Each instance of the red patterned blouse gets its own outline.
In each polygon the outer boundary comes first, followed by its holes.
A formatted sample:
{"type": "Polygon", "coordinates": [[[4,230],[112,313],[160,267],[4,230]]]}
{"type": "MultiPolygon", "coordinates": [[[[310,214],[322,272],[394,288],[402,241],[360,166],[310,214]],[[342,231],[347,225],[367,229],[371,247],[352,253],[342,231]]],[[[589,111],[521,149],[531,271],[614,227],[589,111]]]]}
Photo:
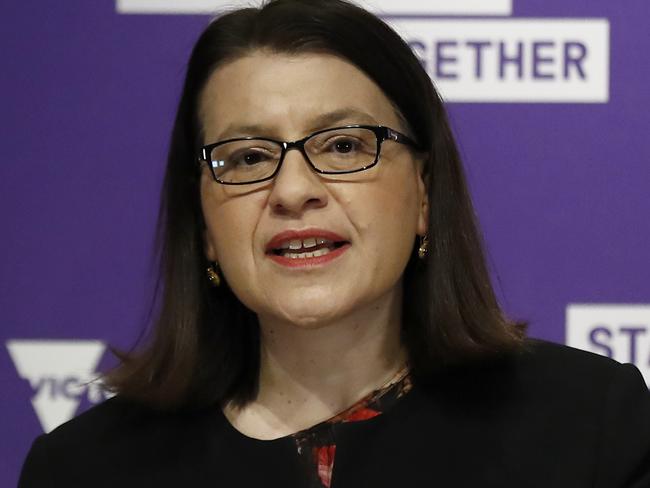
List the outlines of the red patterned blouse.
{"type": "Polygon", "coordinates": [[[412,381],[407,368],[403,368],[383,386],[369,394],[339,414],[308,429],[296,433],[292,435],[297,447],[298,454],[305,467],[309,481],[307,485],[310,488],[330,488],[336,452],[336,444],[333,432],[333,426],[342,423],[352,422],[370,419],[389,410],[396,401],[410,391],[412,387],[412,381]]]}

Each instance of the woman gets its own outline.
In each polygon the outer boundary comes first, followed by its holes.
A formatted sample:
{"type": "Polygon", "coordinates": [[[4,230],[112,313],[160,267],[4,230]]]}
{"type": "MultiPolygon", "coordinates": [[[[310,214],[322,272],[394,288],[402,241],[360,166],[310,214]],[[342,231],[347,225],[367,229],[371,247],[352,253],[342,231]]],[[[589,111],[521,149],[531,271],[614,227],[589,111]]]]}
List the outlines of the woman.
{"type": "Polygon", "coordinates": [[[129,357],[107,378],[118,396],[36,441],[22,471],[21,486],[280,486],[284,487],[407,486],[557,486],[650,487],[650,397],[636,368],[560,346],[524,340],[522,325],[509,322],[499,309],[486,269],[458,154],[438,95],[410,48],[385,24],[364,10],[339,0],[275,0],[258,9],[243,9],[220,17],[206,29],[193,51],[173,133],[162,205],[162,307],[150,347],[129,357]]]}

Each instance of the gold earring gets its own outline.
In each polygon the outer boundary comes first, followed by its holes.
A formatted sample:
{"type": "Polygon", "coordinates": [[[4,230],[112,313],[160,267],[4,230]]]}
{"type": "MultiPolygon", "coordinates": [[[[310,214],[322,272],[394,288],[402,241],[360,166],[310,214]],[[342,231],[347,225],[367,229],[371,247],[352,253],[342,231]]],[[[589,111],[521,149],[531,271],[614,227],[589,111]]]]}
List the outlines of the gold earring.
{"type": "Polygon", "coordinates": [[[217,263],[214,263],[214,267],[211,265],[206,268],[206,271],[207,277],[210,283],[213,287],[217,287],[220,285],[221,281],[215,269],[218,266],[217,263]]]}
{"type": "Polygon", "coordinates": [[[428,251],[428,243],[429,243],[427,234],[420,236],[420,243],[418,251],[418,255],[421,260],[423,260],[426,258],[428,251]]]}

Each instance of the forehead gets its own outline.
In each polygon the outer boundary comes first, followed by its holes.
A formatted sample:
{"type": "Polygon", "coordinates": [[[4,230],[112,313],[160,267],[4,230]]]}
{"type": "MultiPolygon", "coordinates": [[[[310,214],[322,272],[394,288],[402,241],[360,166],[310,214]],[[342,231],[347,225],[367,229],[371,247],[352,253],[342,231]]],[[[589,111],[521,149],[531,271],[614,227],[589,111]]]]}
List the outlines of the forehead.
{"type": "Polygon", "coordinates": [[[401,126],[397,113],[390,101],[376,84],[357,67],[337,56],[319,53],[293,55],[257,51],[228,63],[216,69],[209,78],[199,98],[199,115],[206,140],[216,140],[231,137],[254,135],[263,135],[291,139],[332,124],[368,124],[387,125],[397,128],[401,126]],[[251,130],[263,130],[264,134],[251,134],[251,130]]]}

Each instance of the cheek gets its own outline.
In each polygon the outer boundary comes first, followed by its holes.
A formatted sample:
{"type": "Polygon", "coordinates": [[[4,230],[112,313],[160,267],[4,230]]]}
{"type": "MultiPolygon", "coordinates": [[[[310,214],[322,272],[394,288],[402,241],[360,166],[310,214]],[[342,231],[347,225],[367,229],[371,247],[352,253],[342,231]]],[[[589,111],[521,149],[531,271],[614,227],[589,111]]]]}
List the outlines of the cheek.
{"type": "Polygon", "coordinates": [[[206,227],[206,251],[213,250],[216,260],[220,262],[220,266],[224,267],[229,261],[238,260],[251,255],[254,231],[259,218],[259,208],[255,198],[246,197],[236,198],[226,198],[217,190],[202,196],[203,213],[206,227]]]}
{"type": "Polygon", "coordinates": [[[409,174],[398,174],[384,179],[366,187],[365,191],[359,191],[354,198],[349,198],[350,217],[361,234],[372,238],[364,244],[370,247],[366,250],[391,259],[396,259],[400,261],[410,254],[417,229],[418,209],[418,200],[415,181],[409,174]]]}
{"type": "Polygon", "coordinates": [[[206,222],[210,240],[213,246],[221,274],[236,296],[251,309],[255,309],[256,298],[258,294],[254,292],[254,284],[258,282],[258,267],[255,259],[253,238],[260,213],[253,209],[244,198],[240,201],[224,203],[208,211],[206,222]]]}

